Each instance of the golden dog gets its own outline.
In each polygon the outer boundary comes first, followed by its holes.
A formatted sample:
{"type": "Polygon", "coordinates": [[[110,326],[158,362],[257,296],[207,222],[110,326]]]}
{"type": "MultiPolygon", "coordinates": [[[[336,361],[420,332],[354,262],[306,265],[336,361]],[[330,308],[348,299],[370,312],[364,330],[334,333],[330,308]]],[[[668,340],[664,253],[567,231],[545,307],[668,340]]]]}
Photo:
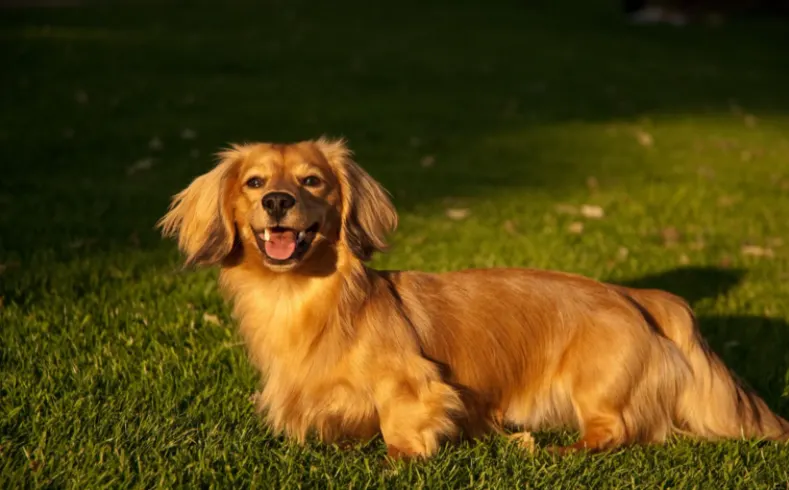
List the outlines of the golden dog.
{"type": "MultiPolygon", "coordinates": [[[[397,227],[397,214],[384,189],[354,162],[343,141],[321,139],[286,145],[264,143],[235,146],[220,154],[221,162],[174,197],[169,211],[159,223],[165,235],[175,236],[190,265],[221,265],[220,288],[231,299],[250,357],[264,378],[258,406],[274,429],[303,442],[310,433],[327,442],[346,442],[382,434],[392,457],[431,456],[443,441],[518,426],[523,432],[556,425],[579,428],[581,440],[563,450],[603,450],[631,443],[661,442],[674,432],[712,438],[746,437],[785,440],[789,435],[789,423],[771,412],[762,400],[739,384],[699,335],[690,307],[680,298],[661,291],[629,289],[563,273],[521,269],[470,270],[440,274],[373,270],[364,265],[374,252],[386,249],[386,236],[397,227]]],[[[527,441],[528,431],[513,436],[527,441]]]]}

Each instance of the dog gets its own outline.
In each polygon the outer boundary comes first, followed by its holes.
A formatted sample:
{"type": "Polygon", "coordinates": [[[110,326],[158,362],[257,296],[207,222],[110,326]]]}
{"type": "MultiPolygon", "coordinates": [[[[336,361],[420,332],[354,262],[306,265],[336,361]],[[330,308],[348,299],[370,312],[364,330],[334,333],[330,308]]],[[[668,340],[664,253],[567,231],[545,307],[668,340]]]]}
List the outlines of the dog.
{"type": "Polygon", "coordinates": [[[445,442],[498,432],[528,443],[530,431],[559,426],[580,430],[578,441],[555,451],[604,451],[630,444],[662,442],[675,433],[708,439],[739,438],[789,439],[789,422],[773,413],[763,400],[740,383],[702,339],[689,306],[680,298],[659,290],[631,289],[565,273],[526,269],[476,269],[439,274],[374,270],[366,265],[374,253],[384,251],[399,219],[387,192],[355,162],[344,140],[323,138],[291,144],[262,143],[235,145],[219,154],[219,163],[173,197],[168,213],[158,222],[164,236],[175,237],[190,266],[220,266],[219,285],[232,306],[251,361],[263,376],[257,407],[274,430],[300,442],[314,436],[327,443],[347,444],[381,435],[392,458],[428,458],[445,442]]]}

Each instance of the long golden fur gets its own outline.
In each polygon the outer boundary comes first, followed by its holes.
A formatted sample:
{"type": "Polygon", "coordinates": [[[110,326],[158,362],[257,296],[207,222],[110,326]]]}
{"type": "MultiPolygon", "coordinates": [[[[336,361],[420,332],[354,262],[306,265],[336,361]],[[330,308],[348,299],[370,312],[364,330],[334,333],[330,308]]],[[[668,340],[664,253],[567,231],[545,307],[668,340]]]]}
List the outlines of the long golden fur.
{"type": "MultiPolygon", "coordinates": [[[[235,146],[221,154],[219,164],[174,197],[170,210],[160,222],[164,235],[175,236],[190,265],[221,265],[220,287],[232,302],[250,357],[264,377],[258,403],[270,426],[302,442],[312,433],[325,442],[367,439],[381,432],[392,457],[431,456],[443,440],[477,436],[511,426],[527,431],[556,426],[576,427],[582,433],[579,441],[566,449],[602,450],[630,443],[661,442],[676,432],[710,439],[743,437],[787,440],[789,423],[771,412],[761,399],[738,383],[701,337],[686,302],[664,291],[629,289],[563,273],[523,269],[470,270],[440,274],[374,270],[364,265],[374,252],[386,249],[386,237],[397,226],[397,215],[385,190],[355,163],[343,141],[322,139],[287,145],[261,143],[235,146]]],[[[528,442],[528,431],[514,436],[528,442]]]]}

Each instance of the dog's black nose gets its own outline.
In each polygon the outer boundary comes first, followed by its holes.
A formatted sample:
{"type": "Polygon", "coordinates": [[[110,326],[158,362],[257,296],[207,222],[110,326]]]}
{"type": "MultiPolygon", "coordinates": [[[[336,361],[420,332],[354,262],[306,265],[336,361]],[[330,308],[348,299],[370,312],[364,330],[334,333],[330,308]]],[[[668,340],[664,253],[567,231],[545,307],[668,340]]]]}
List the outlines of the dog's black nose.
{"type": "Polygon", "coordinates": [[[265,195],[262,200],[262,204],[264,208],[270,216],[276,219],[281,219],[287,211],[295,205],[296,201],[294,197],[289,194],[282,192],[272,192],[265,195]]]}

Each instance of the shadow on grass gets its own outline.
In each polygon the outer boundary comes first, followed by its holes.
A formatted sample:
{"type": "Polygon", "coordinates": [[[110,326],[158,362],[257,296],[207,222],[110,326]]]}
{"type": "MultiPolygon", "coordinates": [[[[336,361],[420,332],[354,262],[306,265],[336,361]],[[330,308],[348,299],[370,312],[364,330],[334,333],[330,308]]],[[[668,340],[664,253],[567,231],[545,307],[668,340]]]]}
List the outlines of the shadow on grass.
{"type": "Polygon", "coordinates": [[[789,415],[789,399],[782,397],[785,373],[789,370],[789,323],[783,320],[752,315],[717,315],[699,312],[697,307],[704,300],[712,300],[725,295],[743,280],[746,271],[735,269],[726,269],[715,267],[682,267],[620,283],[630,287],[663,289],[684,298],[696,309],[699,327],[715,352],[719,354],[730,368],[767,401],[772,408],[785,417],[789,415]]]}
{"type": "Polygon", "coordinates": [[[534,130],[576,122],[603,123],[672,114],[729,114],[733,103],[756,113],[783,114],[789,110],[789,74],[784,63],[783,25],[769,22],[743,22],[721,28],[653,29],[628,26],[611,1],[529,2],[400,2],[395,6],[348,0],[341,2],[196,2],[186,10],[177,3],[138,4],[5,12],[0,21],[4,64],[14,68],[0,80],[4,110],[0,117],[0,159],[16,163],[5,168],[0,183],[0,257],[9,252],[21,255],[79,240],[94,239],[98,248],[127,243],[135,232],[145,247],[155,243],[152,225],[165,209],[168,197],[210,167],[210,154],[229,141],[306,139],[324,133],[347,136],[361,163],[394,192],[401,212],[450,196],[491,196],[501,189],[556,189],[579,184],[595,172],[633,172],[633,168],[595,168],[599,159],[588,157],[594,138],[579,138],[572,126],[549,136],[534,130]],[[486,136],[514,133],[512,148],[496,151],[486,136]],[[435,156],[435,165],[427,170],[419,164],[426,154],[435,156]],[[130,167],[146,161],[150,167],[130,175],[130,167]]]}

